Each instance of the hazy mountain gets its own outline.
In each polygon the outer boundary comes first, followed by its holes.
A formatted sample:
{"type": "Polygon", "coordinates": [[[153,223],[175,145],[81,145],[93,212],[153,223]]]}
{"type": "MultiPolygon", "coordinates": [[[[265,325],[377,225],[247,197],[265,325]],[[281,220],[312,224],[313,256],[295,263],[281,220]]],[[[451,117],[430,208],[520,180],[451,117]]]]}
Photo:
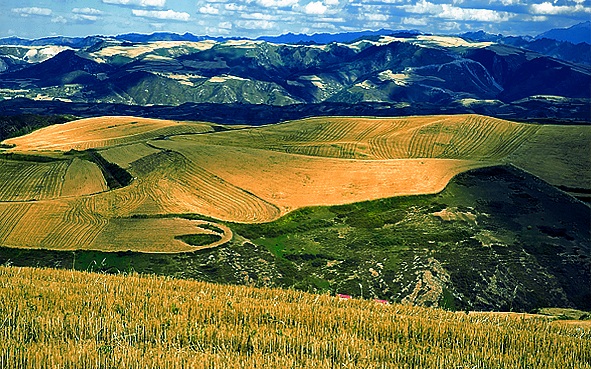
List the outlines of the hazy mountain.
{"type": "Polygon", "coordinates": [[[340,33],[333,34],[327,33],[318,33],[310,35],[289,33],[278,36],[262,36],[255,39],[272,43],[287,43],[296,44],[300,43],[321,44],[328,44],[333,42],[344,43],[353,41],[362,38],[367,38],[368,36],[391,35],[395,35],[402,38],[405,35],[412,36],[422,34],[422,32],[415,30],[398,30],[396,31],[383,29],[376,31],[365,30],[367,31],[340,33]]]}
{"type": "Polygon", "coordinates": [[[540,34],[541,35],[536,36],[536,39],[542,39],[544,38],[570,42],[574,44],[584,43],[591,44],[591,21],[586,21],[567,28],[553,29],[540,34]]]}
{"type": "Polygon", "coordinates": [[[529,50],[555,58],[576,63],[591,64],[591,45],[587,42],[576,43],[566,40],[559,40],[548,38],[542,38],[538,37],[534,38],[527,36],[504,36],[500,34],[492,34],[481,31],[475,32],[470,32],[459,35],[469,40],[491,42],[509,45],[529,50]]]}

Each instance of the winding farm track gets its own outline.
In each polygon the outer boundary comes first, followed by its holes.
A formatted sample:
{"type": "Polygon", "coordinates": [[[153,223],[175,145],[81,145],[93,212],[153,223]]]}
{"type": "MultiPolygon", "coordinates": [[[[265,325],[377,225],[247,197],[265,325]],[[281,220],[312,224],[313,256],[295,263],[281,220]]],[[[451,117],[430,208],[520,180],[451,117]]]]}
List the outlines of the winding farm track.
{"type": "MultiPolygon", "coordinates": [[[[212,124],[179,122],[130,117],[108,117],[84,119],[35,131],[31,134],[6,141],[17,146],[9,151],[63,157],[48,163],[28,162],[0,159],[0,246],[62,249],[131,250],[149,252],[182,252],[196,249],[177,238],[184,235],[216,232],[198,227],[205,222],[174,218],[174,214],[195,213],[223,220],[251,223],[271,221],[295,209],[305,206],[341,204],[401,195],[435,193],[441,191],[454,175],[473,168],[514,162],[534,173],[538,172],[553,178],[559,185],[566,177],[568,186],[586,188],[586,183],[576,178],[591,149],[591,127],[550,127],[511,122],[477,115],[390,118],[331,117],[313,118],[260,127],[251,127],[215,132],[212,124]],[[108,191],[102,173],[95,164],[55,152],[96,147],[103,158],[126,169],[134,178],[128,186],[108,191]],[[572,158],[565,160],[569,142],[576,143],[572,158]],[[545,158],[549,158],[552,166],[543,165],[545,158]]],[[[222,230],[220,242],[198,248],[214,247],[232,239],[231,229],[214,222],[215,226],[222,230]]]]}

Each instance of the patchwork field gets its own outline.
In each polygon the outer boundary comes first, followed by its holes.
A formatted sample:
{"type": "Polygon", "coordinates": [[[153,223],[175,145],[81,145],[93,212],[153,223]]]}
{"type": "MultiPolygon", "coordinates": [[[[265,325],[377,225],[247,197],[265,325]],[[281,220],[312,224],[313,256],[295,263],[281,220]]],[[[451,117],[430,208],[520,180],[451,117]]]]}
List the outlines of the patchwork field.
{"type": "MultiPolygon", "coordinates": [[[[190,245],[183,236],[212,233],[193,221],[174,218],[175,214],[197,214],[221,220],[247,223],[272,221],[295,209],[317,205],[335,205],[402,195],[437,193],[442,190],[453,176],[470,169],[510,162],[544,178],[555,179],[554,184],[588,189],[587,177],[574,174],[587,164],[591,133],[588,127],[563,126],[559,128],[519,123],[475,115],[391,118],[313,118],[260,127],[231,127],[204,123],[180,122],[130,117],[107,117],[83,119],[38,130],[28,135],[3,141],[11,146],[0,160],[0,246],[46,248],[66,250],[85,249],[118,251],[173,252],[189,251],[206,245],[190,245]],[[566,151],[566,142],[575,142],[578,148],[566,151]],[[562,165],[549,167],[559,159],[562,165]]],[[[218,233],[220,239],[208,244],[215,247],[232,235],[229,229],[218,233]]]]}

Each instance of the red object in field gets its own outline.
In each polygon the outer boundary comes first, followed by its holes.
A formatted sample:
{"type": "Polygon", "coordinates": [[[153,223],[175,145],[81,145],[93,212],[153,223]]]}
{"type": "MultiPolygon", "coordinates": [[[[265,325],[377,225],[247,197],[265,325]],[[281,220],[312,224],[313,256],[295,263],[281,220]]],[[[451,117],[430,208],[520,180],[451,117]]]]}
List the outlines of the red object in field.
{"type": "Polygon", "coordinates": [[[349,299],[353,296],[341,294],[337,294],[338,297],[342,299],[349,299]]]}

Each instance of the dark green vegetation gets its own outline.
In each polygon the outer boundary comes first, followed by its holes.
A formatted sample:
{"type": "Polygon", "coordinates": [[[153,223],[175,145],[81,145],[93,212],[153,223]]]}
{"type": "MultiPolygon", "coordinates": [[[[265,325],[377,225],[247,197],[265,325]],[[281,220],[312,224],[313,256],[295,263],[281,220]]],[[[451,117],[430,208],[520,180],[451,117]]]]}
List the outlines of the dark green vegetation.
{"type": "MultiPolygon", "coordinates": [[[[45,115],[33,114],[27,113],[29,114],[7,115],[0,115],[0,141],[10,138],[27,134],[37,129],[56,124],[61,124],[78,119],[76,116],[68,114],[52,115],[45,115]]],[[[11,148],[9,147],[4,147],[0,146],[0,148],[11,148]]],[[[0,111],[4,111],[2,108],[0,111]]]]}
{"type": "Polygon", "coordinates": [[[25,154],[18,153],[12,152],[0,152],[0,159],[29,162],[36,162],[43,163],[52,162],[58,160],[67,160],[64,158],[60,158],[47,156],[43,155],[25,154]]]}
{"type": "Polygon", "coordinates": [[[176,238],[181,240],[190,245],[195,246],[202,246],[211,244],[220,240],[221,236],[214,234],[194,234],[190,235],[177,236],[176,238]]]}
{"type": "MultiPolygon", "coordinates": [[[[457,175],[440,194],[391,198],[339,206],[305,208],[292,212],[274,222],[263,224],[246,224],[226,223],[236,235],[232,242],[216,248],[180,254],[111,253],[87,251],[67,252],[0,248],[0,262],[21,266],[45,266],[109,272],[130,271],[170,275],[216,282],[290,287],[302,290],[321,291],[397,301],[409,301],[426,305],[437,305],[450,309],[531,311],[543,307],[569,307],[591,310],[590,230],[591,208],[520,169],[503,166],[476,170],[457,175]]],[[[204,219],[198,215],[184,215],[189,219],[204,219]]]]}
{"type": "Polygon", "coordinates": [[[132,181],[132,176],[125,170],[117,165],[117,164],[106,161],[95,149],[90,149],[85,151],[92,161],[98,165],[101,170],[109,188],[111,190],[123,187],[128,185],[132,181]]]}

